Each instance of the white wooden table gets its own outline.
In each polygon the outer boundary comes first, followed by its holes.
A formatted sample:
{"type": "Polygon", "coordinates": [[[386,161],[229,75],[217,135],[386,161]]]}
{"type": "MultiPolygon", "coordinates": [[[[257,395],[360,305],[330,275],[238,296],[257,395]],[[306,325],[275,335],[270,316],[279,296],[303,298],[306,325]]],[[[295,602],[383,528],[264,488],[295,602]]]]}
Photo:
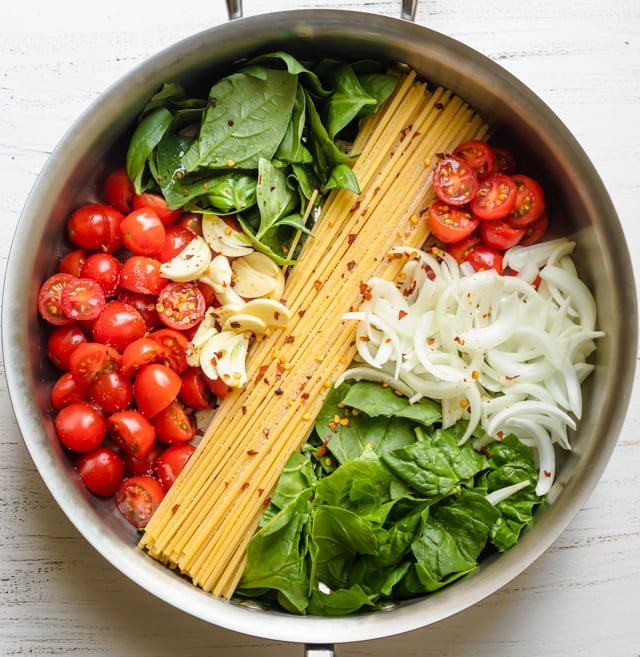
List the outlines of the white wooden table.
{"type": "MultiPolygon", "coordinates": [[[[80,655],[90,657],[301,656],[302,646],[249,638],[196,620],[145,593],[114,569],[81,538],[52,500],[35,471],[18,432],[2,378],[0,394],[0,654],[6,656],[80,655]]],[[[618,445],[599,485],[573,523],[547,553],[511,584],[477,606],[437,625],[394,638],[338,646],[338,656],[379,655],[438,657],[634,657],[640,656],[640,391],[638,386],[618,445]]],[[[640,256],[640,127],[640,9],[637,0],[492,0],[421,1],[416,21],[463,41],[494,59],[519,77],[549,104],[576,135],[601,174],[617,207],[634,259],[640,256]]],[[[146,57],[189,34],[226,20],[224,0],[190,0],[184,4],[162,0],[112,0],[108,2],[20,0],[3,4],[0,25],[0,255],[4,271],[14,228],[26,197],[49,153],[72,122],[105,88],[146,57]]],[[[245,15],[280,9],[322,7],[345,8],[399,15],[399,3],[376,0],[349,3],[344,0],[245,0],[245,15]]]]}

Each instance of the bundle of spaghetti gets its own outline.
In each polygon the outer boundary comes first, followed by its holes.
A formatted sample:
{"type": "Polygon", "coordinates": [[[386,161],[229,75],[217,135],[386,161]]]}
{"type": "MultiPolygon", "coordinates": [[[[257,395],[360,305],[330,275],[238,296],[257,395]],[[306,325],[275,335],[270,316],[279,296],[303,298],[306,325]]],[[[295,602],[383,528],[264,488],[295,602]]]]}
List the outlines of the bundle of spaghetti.
{"type": "Polygon", "coordinates": [[[293,317],[285,330],[270,335],[253,345],[248,364],[249,384],[223,399],[199,446],[149,522],[139,544],[150,555],[189,576],[195,584],[216,595],[231,598],[244,569],[247,545],[255,532],[270,495],[291,453],[299,449],[310,433],[328,389],[347,367],[356,353],[354,325],[341,319],[343,312],[356,307],[368,290],[363,283],[373,276],[394,277],[401,264],[385,257],[392,245],[422,246],[428,235],[428,223],[424,216],[433,199],[430,175],[439,153],[449,152],[462,141],[486,137],[486,124],[460,99],[440,88],[431,91],[411,74],[401,79],[386,104],[364,123],[353,147],[360,155],[353,166],[362,190],[357,197],[345,190],[334,191],[326,201],[312,237],[304,243],[298,262],[289,274],[284,294],[293,317]]]}

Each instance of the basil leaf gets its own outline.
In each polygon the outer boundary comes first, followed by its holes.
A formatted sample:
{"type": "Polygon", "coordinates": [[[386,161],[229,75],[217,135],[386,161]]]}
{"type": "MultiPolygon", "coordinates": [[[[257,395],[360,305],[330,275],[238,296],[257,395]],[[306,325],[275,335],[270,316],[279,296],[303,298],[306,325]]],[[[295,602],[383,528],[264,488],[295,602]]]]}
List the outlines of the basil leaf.
{"type": "Polygon", "coordinates": [[[259,241],[285,216],[293,211],[296,206],[298,197],[289,186],[286,173],[280,168],[276,167],[267,159],[260,158],[258,164],[258,182],[256,192],[257,203],[260,213],[260,226],[255,236],[259,241]]]}
{"type": "Polygon", "coordinates": [[[312,71],[304,65],[296,58],[290,54],[283,51],[276,51],[268,54],[261,55],[250,61],[249,66],[259,63],[279,61],[285,65],[287,71],[292,75],[297,75],[301,77],[303,82],[308,89],[318,97],[331,95],[331,89],[325,88],[316,72],[312,71]]]}
{"type": "Polygon", "coordinates": [[[323,185],[322,190],[323,194],[334,188],[344,188],[356,194],[360,194],[361,191],[356,177],[351,167],[346,164],[337,164],[331,171],[327,182],[323,185]]]}
{"type": "Polygon", "coordinates": [[[311,163],[313,160],[312,155],[303,143],[306,121],[306,100],[303,88],[298,84],[296,96],[290,123],[275,155],[275,159],[287,163],[311,163]]]}
{"type": "Polygon", "coordinates": [[[358,79],[361,86],[365,93],[369,96],[375,98],[376,103],[364,105],[359,112],[359,116],[365,116],[376,112],[380,105],[390,97],[394,90],[398,82],[398,78],[384,73],[372,73],[368,74],[359,75],[358,79]]]}

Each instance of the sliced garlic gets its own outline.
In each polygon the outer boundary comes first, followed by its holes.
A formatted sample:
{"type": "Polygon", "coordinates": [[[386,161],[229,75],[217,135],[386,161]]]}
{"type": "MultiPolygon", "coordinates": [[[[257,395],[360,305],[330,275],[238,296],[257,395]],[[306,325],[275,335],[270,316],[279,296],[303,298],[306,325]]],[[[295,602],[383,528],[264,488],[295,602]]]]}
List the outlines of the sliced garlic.
{"type": "Polygon", "coordinates": [[[182,282],[186,282],[196,280],[206,271],[210,264],[212,256],[210,247],[202,237],[196,236],[193,240],[186,245],[182,251],[169,261],[162,264],[159,269],[161,275],[173,281],[182,282]]]}
{"type": "Polygon", "coordinates": [[[196,367],[200,365],[200,355],[203,348],[207,341],[217,332],[216,325],[215,308],[211,307],[206,310],[205,316],[190,341],[187,353],[187,361],[188,365],[196,367]]]}
{"type": "Polygon", "coordinates": [[[231,265],[234,276],[234,286],[237,293],[244,298],[252,299],[260,297],[281,298],[284,290],[284,275],[280,267],[268,256],[259,252],[255,251],[247,255],[237,258],[231,265]]]}
{"type": "Polygon", "coordinates": [[[205,344],[200,355],[200,366],[205,375],[212,379],[220,379],[233,388],[239,388],[245,385],[247,381],[246,366],[246,359],[249,343],[248,334],[231,331],[223,331],[215,334],[205,344]]]}
{"type": "Polygon", "coordinates": [[[223,255],[231,257],[235,257],[247,255],[254,250],[250,244],[247,237],[242,233],[231,228],[219,215],[205,214],[202,220],[202,230],[204,238],[212,250],[223,255]]]}
{"type": "Polygon", "coordinates": [[[228,318],[222,326],[223,331],[229,331],[244,332],[248,331],[256,335],[267,335],[270,331],[269,326],[261,319],[251,314],[237,313],[228,317],[228,318]]]}
{"type": "Polygon", "coordinates": [[[243,304],[228,303],[223,306],[214,309],[215,316],[220,326],[224,326],[230,317],[242,312],[242,308],[243,304]]]}
{"type": "Polygon", "coordinates": [[[242,306],[244,301],[231,284],[233,274],[229,259],[224,255],[216,255],[211,261],[208,267],[198,279],[211,287],[214,291],[218,300],[222,305],[231,304],[242,306]]]}
{"type": "Polygon", "coordinates": [[[242,309],[242,314],[249,314],[264,321],[269,327],[286,327],[290,320],[291,316],[291,311],[282,303],[273,299],[268,299],[252,299],[245,304],[242,309]]]}

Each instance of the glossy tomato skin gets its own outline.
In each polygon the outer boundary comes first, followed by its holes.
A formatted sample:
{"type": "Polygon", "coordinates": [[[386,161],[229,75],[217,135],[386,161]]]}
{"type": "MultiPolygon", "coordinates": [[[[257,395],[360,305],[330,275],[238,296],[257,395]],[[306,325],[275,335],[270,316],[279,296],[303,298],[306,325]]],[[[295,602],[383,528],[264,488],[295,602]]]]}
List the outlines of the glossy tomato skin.
{"type": "Polygon", "coordinates": [[[494,146],[492,147],[494,158],[494,163],[492,173],[498,173],[508,175],[513,175],[516,171],[516,159],[512,152],[507,148],[494,146]]]}
{"type": "Polygon", "coordinates": [[[534,179],[529,176],[522,174],[514,174],[512,177],[517,189],[517,196],[514,208],[508,217],[509,222],[514,226],[523,227],[531,223],[540,217],[545,210],[546,205],[543,191],[539,183],[534,179]]]}
{"type": "Polygon", "coordinates": [[[38,309],[41,316],[49,323],[58,326],[72,323],[74,320],[68,317],[64,312],[62,307],[61,298],[63,290],[77,278],[71,274],[59,272],[54,274],[44,281],[40,288],[38,295],[38,309]]]}
{"type": "Polygon", "coordinates": [[[222,399],[229,393],[231,389],[221,378],[212,379],[203,374],[204,380],[214,396],[218,399],[222,399]]]}
{"type": "Polygon", "coordinates": [[[87,256],[80,269],[80,276],[86,278],[92,279],[99,283],[102,288],[106,298],[113,297],[118,290],[121,265],[120,261],[113,255],[108,253],[94,253],[87,256]]]}
{"type": "Polygon", "coordinates": [[[125,452],[124,455],[126,477],[144,475],[155,476],[158,458],[164,453],[166,447],[156,441],[150,451],[143,457],[132,455],[125,452]]]}
{"type": "Polygon", "coordinates": [[[180,224],[173,224],[165,228],[165,241],[161,250],[156,254],[156,258],[162,263],[167,262],[179,254],[194,238],[195,234],[186,227],[180,224]]]}
{"type": "Polygon", "coordinates": [[[108,414],[115,413],[127,409],[131,404],[133,400],[133,386],[131,380],[125,376],[120,370],[116,370],[108,372],[104,372],[98,375],[90,385],[88,393],[90,400],[104,412],[108,414]]]}
{"type": "Polygon", "coordinates": [[[75,245],[83,249],[113,253],[121,247],[121,241],[119,227],[124,215],[117,209],[103,203],[93,203],[81,207],[72,214],[67,223],[67,231],[70,241],[75,245]]]}
{"type": "Polygon", "coordinates": [[[77,277],[81,277],[81,270],[84,263],[90,254],[90,251],[83,249],[74,249],[64,256],[61,260],[58,269],[59,272],[69,274],[77,277]]]}
{"type": "Polygon", "coordinates": [[[134,409],[130,409],[111,414],[107,420],[107,427],[109,435],[115,444],[126,453],[139,458],[143,458],[151,452],[155,442],[155,430],[149,421],[138,411],[134,409]]]}
{"type": "Polygon", "coordinates": [[[161,195],[149,192],[145,192],[134,196],[133,203],[134,209],[152,209],[165,226],[172,224],[179,218],[182,213],[181,209],[170,209],[167,204],[165,199],[161,195]]]}
{"type": "Polygon", "coordinates": [[[548,225],[548,215],[545,210],[540,217],[526,226],[524,230],[524,234],[520,243],[523,246],[529,246],[538,242],[541,240],[546,232],[548,225]]]}
{"type": "Polygon", "coordinates": [[[75,463],[75,468],[87,489],[98,496],[109,497],[115,494],[124,477],[125,467],[124,461],[120,455],[112,449],[108,447],[101,446],[78,457],[75,463]]]}
{"type": "Polygon", "coordinates": [[[88,341],[79,345],[74,349],[69,358],[69,370],[79,386],[87,388],[99,374],[119,369],[121,360],[121,355],[112,347],[98,342],[88,341]]]}
{"type": "Polygon", "coordinates": [[[171,282],[159,293],[156,309],[162,322],[170,328],[184,331],[193,328],[199,324],[205,316],[206,304],[204,296],[196,284],[188,282],[171,282]]]}
{"type": "Polygon", "coordinates": [[[134,377],[140,369],[146,365],[157,362],[163,362],[165,358],[164,355],[164,348],[156,341],[146,336],[138,339],[128,344],[122,354],[122,361],[121,366],[123,374],[128,377],[134,377]]]}
{"type": "Polygon", "coordinates": [[[86,335],[76,323],[56,327],[50,335],[47,342],[47,349],[48,357],[55,366],[64,371],[68,371],[70,366],[70,360],[71,354],[77,346],[87,341],[86,335]]]}
{"type": "Polygon", "coordinates": [[[195,437],[196,431],[196,426],[190,414],[187,413],[185,407],[176,399],[171,402],[168,406],[156,414],[152,419],[152,423],[155,429],[157,438],[160,442],[171,445],[182,444],[190,441],[195,437]]]}
{"type": "Polygon", "coordinates": [[[187,367],[187,352],[189,344],[187,337],[180,331],[169,328],[160,328],[149,334],[149,338],[157,342],[164,349],[164,361],[166,365],[178,373],[183,372],[187,367]]]}
{"type": "Polygon", "coordinates": [[[166,490],[170,489],[177,477],[182,471],[188,461],[196,450],[195,446],[190,444],[183,444],[181,445],[173,445],[167,448],[157,460],[156,469],[157,476],[160,482],[166,490]]]}
{"type": "Polygon", "coordinates": [[[55,410],[59,410],[64,407],[76,402],[84,402],[88,401],[88,390],[86,386],[79,385],[70,372],[64,372],[55,383],[51,392],[51,404],[55,410]]]}
{"type": "Polygon", "coordinates": [[[143,475],[126,478],[120,485],[115,495],[117,507],[130,524],[140,530],[145,527],[158,507],[165,495],[165,490],[157,479],[150,476],[143,475]]]}
{"type": "Polygon", "coordinates": [[[478,178],[472,166],[464,159],[451,155],[441,157],[432,173],[432,181],[435,192],[439,200],[449,205],[456,206],[461,206],[470,202],[477,192],[478,186],[478,178]]]}
{"type": "Polygon", "coordinates": [[[151,294],[143,294],[134,292],[124,289],[120,289],[117,294],[117,299],[134,307],[141,315],[147,327],[147,331],[151,331],[162,324],[156,310],[156,305],[157,295],[151,294]]]}
{"type": "Polygon", "coordinates": [[[146,256],[135,255],[128,258],[122,265],[120,277],[120,286],[125,289],[137,293],[151,295],[158,295],[163,288],[170,282],[160,274],[160,263],[157,259],[146,256]]]}
{"type": "Polygon", "coordinates": [[[129,213],[132,209],[133,198],[135,193],[133,185],[130,180],[124,167],[120,167],[111,172],[106,178],[103,185],[103,195],[106,202],[124,214],[129,213]]]}
{"type": "Polygon", "coordinates": [[[207,380],[199,367],[188,367],[181,375],[181,388],[179,393],[179,397],[183,404],[190,408],[200,410],[212,408],[212,393],[207,383],[207,380]]]}
{"type": "Polygon", "coordinates": [[[494,153],[492,148],[486,143],[480,140],[469,140],[456,147],[453,152],[454,155],[467,161],[472,167],[478,179],[481,180],[492,172],[494,165],[494,153]]]}
{"type": "Polygon", "coordinates": [[[165,242],[165,229],[164,225],[156,213],[148,207],[142,207],[127,214],[120,225],[123,246],[133,253],[145,256],[154,256],[162,250],[165,242]]]}
{"type": "Polygon", "coordinates": [[[165,365],[158,363],[152,363],[141,368],[134,379],[134,395],[136,404],[142,415],[148,418],[152,418],[171,404],[177,398],[181,385],[181,381],[179,376],[176,372],[165,365]]]}
{"type": "Polygon", "coordinates": [[[107,425],[104,414],[93,406],[85,402],[75,402],[63,407],[57,414],[54,420],[54,425],[60,442],[68,449],[74,452],[86,452],[97,448],[106,437],[107,425]]]}
{"type": "Polygon", "coordinates": [[[479,223],[479,219],[473,215],[470,211],[465,208],[450,205],[442,201],[436,201],[431,206],[429,212],[429,220],[431,232],[435,238],[447,244],[456,243],[466,238],[475,231],[479,223]]]}
{"type": "Polygon", "coordinates": [[[504,220],[496,220],[494,221],[484,221],[480,222],[479,231],[481,238],[486,245],[499,250],[504,251],[520,243],[525,233],[525,228],[514,227],[504,220]]]}
{"type": "Polygon", "coordinates": [[[146,324],[140,313],[133,306],[118,300],[111,300],[106,305],[101,314],[97,317],[92,326],[92,335],[94,340],[112,347],[121,353],[128,344],[141,337],[147,332],[146,324]]]}
{"type": "Polygon", "coordinates": [[[475,271],[483,271],[489,269],[494,269],[498,274],[503,275],[503,269],[502,263],[503,257],[502,252],[481,242],[473,247],[466,253],[464,261],[469,263],[475,271]]]}

